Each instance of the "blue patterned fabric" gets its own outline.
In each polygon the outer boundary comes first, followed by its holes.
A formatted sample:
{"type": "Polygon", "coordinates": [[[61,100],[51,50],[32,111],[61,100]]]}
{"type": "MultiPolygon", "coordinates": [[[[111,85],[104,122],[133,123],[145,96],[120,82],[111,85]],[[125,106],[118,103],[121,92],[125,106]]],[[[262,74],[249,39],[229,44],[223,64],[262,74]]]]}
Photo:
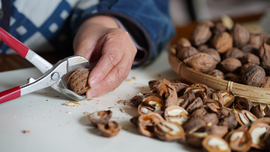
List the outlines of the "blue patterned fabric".
{"type": "MultiPolygon", "coordinates": [[[[82,21],[93,16],[102,14],[109,15],[118,19],[126,26],[128,31],[142,47],[146,48],[148,52],[146,60],[143,63],[155,58],[173,36],[175,32],[169,14],[168,2],[165,0],[102,0],[49,0],[44,1],[36,0],[10,0],[11,6],[11,12],[9,33],[18,39],[34,51],[38,52],[54,50],[64,50],[68,49],[72,50],[72,39],[82,21]]],[[[0,48],[0,54],[7,54],[15,52],[5,44],[0,48]]]]}

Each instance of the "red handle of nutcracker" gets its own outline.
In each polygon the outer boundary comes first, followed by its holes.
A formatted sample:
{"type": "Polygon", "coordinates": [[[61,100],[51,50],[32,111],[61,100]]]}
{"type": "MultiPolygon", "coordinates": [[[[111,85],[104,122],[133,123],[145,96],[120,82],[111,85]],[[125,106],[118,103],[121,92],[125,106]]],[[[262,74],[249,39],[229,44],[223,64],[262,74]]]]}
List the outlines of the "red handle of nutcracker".
{"type": "Polygon", "coordinates": [[[0,26],[0,40],[4,42],[5,43],[19,54],[24,58],[25,58],[28,52],[29,48],[15,38],[2,28],[0,26]]]}
{"type": "Polygon", "coordinates": [[[21,96],[21,87],[19,86],[12,88],[8,90],[6,90],[2,92],[0,92],[0,104],[11,100],[17,98],[21,96]]]}

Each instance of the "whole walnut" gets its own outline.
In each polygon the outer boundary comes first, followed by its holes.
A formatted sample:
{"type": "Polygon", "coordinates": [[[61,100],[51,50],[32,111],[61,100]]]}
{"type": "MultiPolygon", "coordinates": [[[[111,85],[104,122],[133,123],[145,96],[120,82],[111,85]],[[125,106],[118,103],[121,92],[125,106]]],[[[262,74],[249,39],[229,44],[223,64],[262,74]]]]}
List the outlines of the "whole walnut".
{"type": "Polygon", "coordinates": [[[221,32],[223,33],[219,33],[214,36],[211,41],[211,43],[212,47],[216,49],[219,53],[225,53],[228,49],[232,48],[233,44],[232,38],[230,34],[226,32],[221,32]]]}
{"type": "Polygon", "coordinates": [[[225,76],[225,80],[232,81],[238,83],[242,83],[242,78],[239,74],[231,73],[227,73],[225,76]]]}
{"type": "Polygon", "coordinates": [[[214,69],[210,71],[206,74],[208,74],[212,76],[217,78],[224,79],[225,77],[224,78],[224,73],[221,71],[217,69],[214,69]]]}
{"type": "Polygon", "coordinates": [[[260,33],[250,33],[250,36],[248,44],[252,45],[255,49],[259,49],[263,43],[263,35],[260,33]]]}
{"type": "Polygon", "coordinates": [[[206,53],[212,56],[216,63],[217,65],[221,60],[220,54],[217,52],[218,51],[212,48],[207,48],[209,49],[204,49],[199,52],[204,53],[206,53]]]}
{"type": "Polygon", "coordinates": [[[270,88],[270,77],[266,76],[268,77],[265,77],[265,79],[261,86],[263,88],[270,88]]]}
{"type": "Polygon", "coordinates": [[[250,35],[250,34],[247,28],[242,25],[238,23],[236,23],[233,27],[231,31],[231,34],[233,39],[233,43],[235,47],[240,48],[248,43],[250,35]]]}
{"type": "Polygon", "coordinates": [[[223,57],[225,58],[223,59],[229,58],[233,58],[240,59],[246,54],[244,52],[237,48],[233,47],[231,48],[225,52],[223,57]]]}
{"type": "Polygon", "coordinates": [[[195,46],[197,46],[201,45],[205,43],[209,40],[212,35],[212,31],[211,33],[210,28],[208,24],[198,24],[194,29],[191,34],[190,39],[191,43],[195,46]]]}
{"type": "Polygon", "coordinates": [[[241,49],[244,53],[254,53],[259,49],[256,49],[253,45],[249,44],[244,45],[241,49]]]}
{"type": "Polygon", "coordinates": [[[259,87],[264,82],[266,75],[266,74],[263,68],[257,65],[253,65],[253,66],[248,67],[245,71],[242,77],[243,82],[248,85],[253,86],[259,87]]]}
{"type": "Polygon", "coordinates": [[[267,75],[270,75],[270,59],[268,60],[264,60],[261,62],[261,66],[265,71],[267,75]]]}
{"type": "Polygon", "coordinates": [[[81,68],[75,71],[70,75],[68,79],[67,84],[68,89],[69,89],[76,93],[82,95],[80,94],[85,94],[85,93],[89,88],[90,90],[90,86],[88,84],[88,79],[90,72],[91,71],[87,68],[81,68]]]}
{"type": "Polygon", "coordinates": [[[208,72],[216,67],[216,63],[213,58],[213,57],[206,53],[197,53],[185,59],[183,62],[194,69],[201,72],[206,73],[208,72]]]}
{"type": "Polygon", "coordinates": [[[227,58],[220,62],[221,70],[226,73],[239,71],[242,66],[242,65],[241,61],[235,58],[227,58]]]}
{"type": "Polygon", "coordinates": [[[247,68],[253,65],[257,65],[254,63],[248,63],[244,64],[241,68],[240,72],[241,76],[243,75],[247,68]]]}
{"type": "Polygon", "coordinates": [[[219,23],[216,23],[214,27],[211,29],[213,33],[214,35],[215,33],[215,35],[219,33],[226,32],[228,30],[226,26],[223,26],[225,25],[221,22],[217,22],[219,23]]]}
{"type": "Polygon", "coordinates": [[[191,56],[196,53],[198,53],[197,49],[191,46],[187,47],[183,47],[179,50],[177,52],[177,56],[180,60],[184,61],[183,60],[191,56]]]}
{"type": "Polygon", "coordinates": [[[265,43],[260,47],[259,51],[258,49],[258,54],[260,58],[262,61],[265,60],[269,60],[270,58],[270,45],[269,45],[265,43]]]}
{"type": "Polygon", "coordinates": [[[205,49],[208,49],[210,47],[206,44],[205,44],[198,46],[197,49],[199,52],[205,49]]]}
{"type": "Polygon", "coordinates": [[[183,37],[179,39],[176,44],[176,49],[179,50],[180,50],[184,47],[190,47],[191,45],[190,41],[186,38],[183,38],[183,37]]]}
{"type": "Polygon", "coordinates": [[[241,59],[242,64],[251,63],[253,63],[259,65],[260,64],[260,60],[259,57],[251,53],[246,53],[241,59]]]}

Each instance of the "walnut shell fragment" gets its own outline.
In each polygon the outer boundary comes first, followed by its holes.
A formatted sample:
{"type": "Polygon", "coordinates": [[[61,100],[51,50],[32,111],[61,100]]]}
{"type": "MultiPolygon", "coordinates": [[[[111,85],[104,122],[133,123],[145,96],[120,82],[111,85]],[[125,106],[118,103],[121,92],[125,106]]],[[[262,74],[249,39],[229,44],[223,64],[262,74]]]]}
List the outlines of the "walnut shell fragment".
{"type": "Polygon", "coordinates": [[[236,129],[238,130],[234,130],[230,132],[226,135],[225,139],[228,143],[231,149],[235,151],[248,151],[251,147],[252,140],[250,135],[248,131],[249,130],[236,129]]]}
{"type": "Polygon", "coordinates": [[[241,110],[245,110],[250,111],[253,106],[252,102],[246,98],[245,97],[241,97],[237,96],[235,98],[235,108],[237,108],[241,110]]]}
{"type": "Polygon", "coordinates": [[[164,116],[165,120],[176,123],[180,125],[183,125],[189,118],[188,113],[184,108],[174,105],[172,106],[170,106],[166,108],[164,112],[164,116]]]}
{"type": "Polygon", "coordinates": [[[158,113],[150,112],[152,113],[142,114],[138,117],[138,124],[139,130],[141,133],[142,134],[149,137],[154,137],[155,135],[154,128],[154,124],[157,123],[164,121],[165,121],[158,113]]]}
{"type": "Polygon", "coordinates": [[[68,89],[69,89],[75,92],[76,93],[82,95],[80,94],[85,94],[85,93],[89,88],[90,90],[90,87],[88,83],[88,79],[90,72],[91,71],[87,68],[81,68],[75,71],[70,75],[68,79],[67,84],[68,89]]]}
{"type": "Polygon", "coordinates": [[[212,56],[206,53],[197,53],[187,58],[183,61],[184,63],[198,71],[206,73],[215,68],[216,64],[216,63],[212,56]]]}
{"type": "Polygon", "coordinates": [[[246,125],[250,125],[257,120],[257,117],[250,112],[246,110],[243,110],[239,111],[236,115],[237,120],[239,124],[243,126],[246,125]]]}
{"type": "Polygon", "coordinates": [[[270,130],[270,126],[268,124],[259,122],[260,123],[255,123],[250,127],[249,132],[251,136],[252,142],[251,146],[258,149],[266,149],[270,147],[266,147],[266,142],[267,138],[270,134],[269,135],[270,130]]]}
{"type": "Polygon", "coordinates": [[[110,122],[103,124],[99,123],[98,125],[98,129],[101,131],[103,136],[108,137],[116,136],[122,128],[120,124],[119,124],[115,121],[110,121],[110,122]]]}
{"type": "Polygon", "coordinates": [[[228,144],[225,140],[220,137],[216,135],[209,135],[205,137],[202,143],[204,150],[208,152],[231,152],[231,150],[228,144]]]}
{"type": "Polygon", "coordinates": [[[179,125],[175,123],[166,121],[161,121],[163,122],[159,122],[154,125],[154,131],[157,137],[162,140],[165,141],[175,141],[181,139],[183,139],[185,137],[185,133],[183,128],[179,125]]]}
{"type": "Polygon", "coordinates": [[[141,114],[145,114],[151,112],[163,111],[164,109],[164,103],[163,98],[156,93],[154,93],[144,98],[140,105],[138,107],[138,113],[141,114]]]}
{"type": "Polygon", "coordinates": [[[112,116],[112,111],[110,110],[100,110],[102,111],[97,111],[92,113],[88,115],[88,119],[92,122],[93,125],[97,126],[97,124],[104,124],[108,123],[112,116]]]}
{"type": "Polygon", "coordinates": [[[175,88],[170,82],[165,79],[158,85],[157,90],[158,88],[157,93],[164,98],[165,103],[165,107],[167,107],[173,105],[177,105],[177,93],[175,88]]]}

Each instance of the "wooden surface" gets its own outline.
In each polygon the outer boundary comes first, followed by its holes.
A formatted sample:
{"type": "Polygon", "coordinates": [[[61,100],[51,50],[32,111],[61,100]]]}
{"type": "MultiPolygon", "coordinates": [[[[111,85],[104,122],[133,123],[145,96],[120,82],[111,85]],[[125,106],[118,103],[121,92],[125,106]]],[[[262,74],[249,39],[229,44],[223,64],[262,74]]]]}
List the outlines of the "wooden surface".
{"type": "MultiPolygon", "coordinates": [[[[32,67],[34,66],[29,62],[20,56],[15,54],[16,55],[0,55],[0,72],[8,71],[13,70],[32,67]]],[[[171,42],[171,44],[175,44],[176,42],[179,38],[184,37],[189,38],[191,32],[194,28],[198,22],[192,22],[184,26],[176,26],[176,35],[174,38],[171,42]]],[[[234,20],[232,21],[242,23],[248,26],[245,27],[252,28],[256,27],[258,24],[257,25],[257,20],[263,15],[261,14],[257,14],[249,16],[236,18],[232,19],[234,20]]],[[[65,54],[57,54],[57,52],[53,52],[55,53],[40,54],[40,55],[51,63],[53,64],[67,56],[63,55],[65,54]]],[[[217,22],[219,21],[215,21],[213,22],[217,22]]]]}

